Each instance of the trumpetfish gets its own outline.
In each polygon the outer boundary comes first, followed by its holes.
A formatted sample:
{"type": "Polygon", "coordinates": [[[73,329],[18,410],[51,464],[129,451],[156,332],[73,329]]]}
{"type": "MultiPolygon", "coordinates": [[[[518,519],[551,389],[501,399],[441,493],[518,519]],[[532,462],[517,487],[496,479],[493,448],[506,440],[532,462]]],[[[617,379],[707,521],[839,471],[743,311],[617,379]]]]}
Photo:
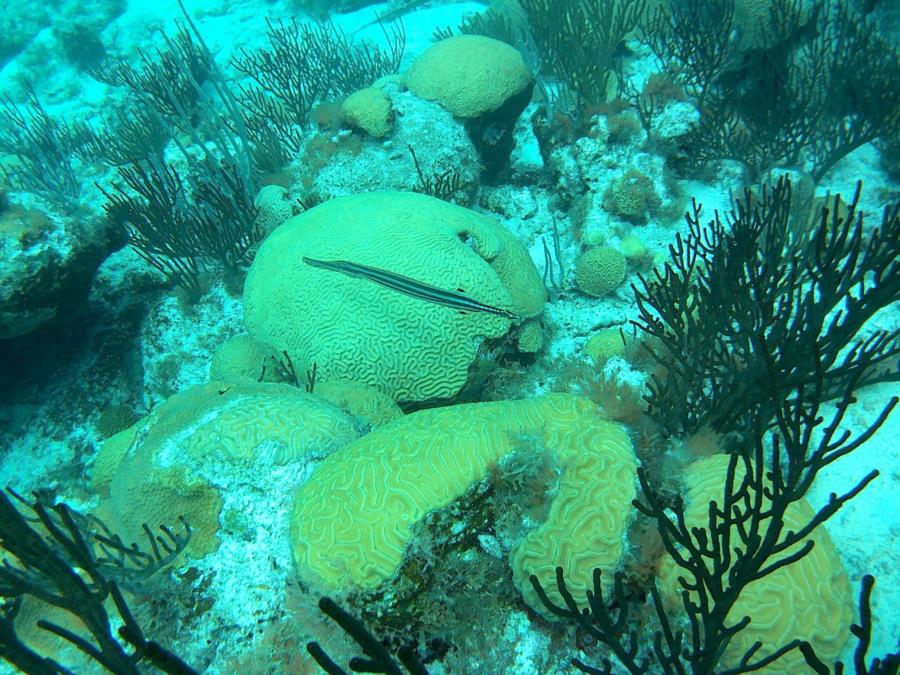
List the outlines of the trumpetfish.
{"type": "Polygon", "coordinates": [[[461,289],[455,291],[442,289],[403,275],[383,269],[343,260],[326,261],[303,257],[303,262],[311,266],[341,273],[351,277],[362,278],[408,296],[449,307],[462,312],[470,311],[490,313],[511,320],[518,320],[522,318],[508,310],[480,302],[467,296],[461,289]]]}

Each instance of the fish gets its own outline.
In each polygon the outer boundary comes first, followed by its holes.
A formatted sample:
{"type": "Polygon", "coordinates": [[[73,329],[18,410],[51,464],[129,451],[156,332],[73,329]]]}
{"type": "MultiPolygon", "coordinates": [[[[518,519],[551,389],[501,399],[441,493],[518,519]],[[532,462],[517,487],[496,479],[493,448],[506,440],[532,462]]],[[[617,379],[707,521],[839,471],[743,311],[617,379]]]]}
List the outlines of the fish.
{"type": "Polygon", "coordinates": [[[343,260],[328,261],[315,259],[303,256],[302,261],[311,266],[341,273],[351,277],[366,279],[382,286],[415,298],[449,307],[464,313],[468,311],[489,313],[514,321],[522,318],[509,310],[480,302],[467,296],[461,288],[456,290],[445,290],[388,270],[343,260]]]}

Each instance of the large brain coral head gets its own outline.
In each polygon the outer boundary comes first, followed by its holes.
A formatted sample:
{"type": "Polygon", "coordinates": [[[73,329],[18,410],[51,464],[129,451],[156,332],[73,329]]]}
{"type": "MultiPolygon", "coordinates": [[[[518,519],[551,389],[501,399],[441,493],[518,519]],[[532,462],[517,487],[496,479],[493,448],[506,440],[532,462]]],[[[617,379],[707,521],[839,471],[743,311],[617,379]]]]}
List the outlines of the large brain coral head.
{"type": "MultiPolygon", "coordinates": [[[[732,625],[747,615],[751,622],[731,640],[719,664],[726,668],[736,666],[744,654],[756,643],[761,644],[753,659],[761,659],[797,638],[810,642],[819,657],[830,663],[839,658],[849,637],[848,627],[852,618],[853,600],[846,571],[826,530],[820,526],[809,537],[815,544],[810,552],[792,564],[781,567],[744,587],[728,616],[728,623],[732,625]]],[[[696,461],[687,468],[684,479],[685,520],[689,528],[708,528],[709,504],[713,501],[721,502],[729,464],[729,455],[717,454],[696,461]]],[[[689,573],[675,563],[671,556],[666,556],[661,563],[659,583],[665,603],[678,609],[683,603],[680,578],[688,577],[689,584],[694,582],[689,573]]],[[[801,652],[795,648],[759,671],[772,675],[791,675],[810,671],[801,652]]],[[[814,518],[815,512],[807,501],[800,499],[785,512],[785,531],[798,531],[814,518]]],[[[777,555],[777,560],[789,557],[802,546],[798,543],[777,555]]],[[[746,473],[739,463],[735,472],[735,485],[739,485],[746,473]]],[[[733,526],[733,549],[744,548],[737,535],[737,526],[733,526]]],[[[696,593],[692,593],[692,602],[698,602],[696,593]]]]}
{"type": "Polygon", "coordinates": [[[494,219],[419,193],[375,192],[331,200],[296,217],[276,229],[263,244],[250,269],[245,286],[244,310],[247,329],[256,339],[290,355],[300,373],[316,364],[319,380],[342,379],[371,385],[398,401],[413,402],[454,397],[467,382],[469,370],[485,340],[502,338],[518,320],[541,314],[546,297],[542,281],[524,246],[494,219]],[[312,264],[308,261],[352,263],[375,271],[389,282],[385,285],[367,275],[346,274],[333,267],[312,264]],[[498,313],[467,309],[441,299],[444,291],[501,311],[498,313]]]}
{"type": "Polygon", "coordinates": [[[448,38],[433,45],[415,60],[405,74],[405,83],[417,97],[435,101],[456,116],[462,118],[474,118],[500,108],[507,100],[526,89],[532,78],[520,52],[504,42],[478,35],[461,35],[448,38]]]}
{"type": "Polygon", "coordinates": [[[636,460],[626,430],[604,418],[590,400],[560,393],[523,400],[466,404],[421,410],[390,422],[327,457],[296,494],[290,532],[300,577],[334,594],[358,588],[373,590],[394,578],[400,569],[417,525],[430,513],[448,506],[489,475],[492,467],[516,450],[515,438],[536,435],[561,468],[558,484],[549,500],[546,517],[514,545],[509,556],[513,579],[529,606],[540,612],[544,608],[528,578],[535,574],[553,601],[562,603],[554,581],[556,566],[562,566],[572,594],[581,600],[592,585],[593,568],[603,569],[605,591],[624,555],[626,534],[633,512],[632,501],[636,493],[636,460]]]}

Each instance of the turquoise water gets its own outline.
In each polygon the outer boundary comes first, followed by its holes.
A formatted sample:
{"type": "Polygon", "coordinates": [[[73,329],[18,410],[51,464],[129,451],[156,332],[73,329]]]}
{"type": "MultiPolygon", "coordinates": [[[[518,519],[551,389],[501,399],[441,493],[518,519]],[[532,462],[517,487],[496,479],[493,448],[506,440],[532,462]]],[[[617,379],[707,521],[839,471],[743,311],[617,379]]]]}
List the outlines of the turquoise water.
{"type": "Polygon", "coordinates": [[[2,672],[343,672],[363,653],[386,672],[525,673],[612,672],[724,672],[742,662],[784,674],[852,662],[860,641],[848,628],[871,608],[869,661],[897,652],[897,415],[893,413],[900,348],[899,17],[890,3],[617,2],[185,2],[37,5],[0,7],[0,481],[11,490],[0,504],[2,672]],[[720,628],[750,620],[726,640],[720,628]]]}

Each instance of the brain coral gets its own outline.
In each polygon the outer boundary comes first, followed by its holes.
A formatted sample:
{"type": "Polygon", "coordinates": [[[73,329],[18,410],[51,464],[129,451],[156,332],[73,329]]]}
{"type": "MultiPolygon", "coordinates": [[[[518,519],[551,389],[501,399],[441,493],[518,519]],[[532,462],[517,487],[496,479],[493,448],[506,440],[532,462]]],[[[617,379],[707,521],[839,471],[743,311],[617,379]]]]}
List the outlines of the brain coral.
{"type": "Polygon", "coordinates": [[[390,398],[381,392],[371,387],[355,382],[340,380],[331,380],[324,382],[316,382],[314,391],[316,395],[349,413],[363,424],[369,427],[381,426],[403,415],[398,405],[390,398]]]}
{"type": "Polygon", "coordinates": [[[341,113],[344,120],[349,124],[364,131],[375,138],[381,138],[387,135],[391,130],[393,113],[391,99],[382,91],[375,87],[368,87],[355,92],[346,98],[341,106],[341,113]]]}
{"type": "Polygon", "coordinates": [[[400,567],[413,525],[429,512],[448,505],[489,473],[490,468],[514,448],[511,439],[526,434],[543,434],[543,446],[555,454],[564,471],[545,521],[513,548],[510,557],[515,582],[532,607],[542,607],[527,578],[537,574],[552,597],[559,600],[555,591],[555,566],[563,566],[568,584],[577,598],[583,598],[595,566],[609,573],[621,561],[635,487],[636,460],[624,429],[606,420],[588,399],[569,395],[550,395],[528,400],[468,404],[418,411],[371,432],[323,461],[296,495],[291,525],[293,546],[300,576],[336,591],[353,587],[372,589],[393,577],[400,567]]]}
{"type": "Polygon", "coordinates": [[[278,226],[293,215],[293,208],[289,196],[288,190],[279,185],[271,184],[261,188],[254,200],[254,206],[258,209],[254,225],[258,227],[263,238],[278,226]]]}
{"type": "Polygon", "coordinates": [[[94,464],[93,486],[103,500],[100,512],[126,541],[143,540],[142,522],[174,524],[183,514],[195,531],[187,550],[198,557],[216,549],[219,517],[223,504],[222,487],[216,483],[224,473],[222,466],[252,468],[258,461],[268,466],[286,463],[305,455],[322,456],[355,439],[360,433],[355,419],[321,399],[284,384],[237,385],[210,383],[176,394],[142,420],[104,442],[94,464]]]}
{"type": "Polygon", "coordinates": [[[633,169],[611,183],[604,194],[603,206],[606,210],[624,219],[637,224],[647,223],[647,213],[653,214],[658,210],[662,203],[651,178],[637,170],[633,169]]]}
{"type": "MultiPolygon", "coordinates": [[[[736,667],[741,656],[759,639],[763,645],[753,658],[759,659],[797,638],[809,641],[819,657],[827,663],[837,660],[849,636],[848,627],[851,621],[854,605],[847,575],[827,531],[819,526],[810,537],[816,543],[811,552],[797,562],[782,568],[748,585],[729,614],[729,624],[735,623],[744,616],[751,616],[751,623],[732,640],[720,664],[725,668],[736,667]]],[[[721,501],[729,460],[726,455],[714,455],[695,462],[688,467],[684,480],[685,520],[689,527],[704,527],[708,522],[709,503],[714,500],[721,501]]],[[[680,605],[681,589],[676,578],[688,574],[667,557],[662,560],[659,584],[669,605],[680,605]]],[[[759,672],[789,675],[810,671],[799,650],[793,650],[759,672]]],[[[815,517],[813,509],[804,499],[787,510],[785,521],[786,529],[797,531],[815,517]]],[[[797,551],[799,544],[778,555],[779,559],[797,551]]],[[[739,466],[735,478],[736,482],[743,479],[744,469],[739,466]]],[[[734,535],[732,541],[736,547],[738,538],[734,535]]]]}
{"type": "Polygon", "coordinates": [[[526,322],[520,327],[517,342],[517,347],[520,352],[527,353],[533,353],[537,352],[542,348],[544,341],[543,330],[538,320],[532,320],[526,322]]]}
{"type": "Polygon", "coordinates": [[[626,270],[626,259],[619,250],[607,246],[601,246],[589,250],[580,256],[576,262],[575,275],[576,284],[581,291],[591,296],[600,297],[612,292],[624,279],[626,270]]]}
{"type": "Polygon", "coordinates": [[[418,97],[436,102],[457,117],[473,118],[498,109],[511,97],[523,91],[531,83],[531,76],[519,51],[504,42],[478,35],[461,35],[445,39],[428,48],[411,64],[404,77],[409,90],[418,97]]]}
{"type": "Polygon", "coordinates": [[[622,355],[626,347],[626,341],[623,337],[623,333],[621,327],[614,327],[601,330],[596,333],[589,339],[584,348],[585,353],[589,355],[595,362],[600,364],[604,363],[613,357],[622,355]]]}
{"type": "Polygon", "coordinates": [[[259,382],[285,382],[280,376],[278,355],[269,347],[260,343],[247,334],[239,334],[229,339],[217,347],[211,358],[209,380],[237,384],[251,384],[259,382]]]}
{"type": "Polygon", "coordinates": [[[538,273],[523,245],[495,220],[441,200],[414,193],[376,192],[335,199],[307,211],[279,227],[261,246],[245,282],[244,310],[247,329],[256,339],[290,355],[299,373],[316,364],[320,380],[345,379],[376,387],[399,402],[453,397],[467,381],[468,371],[484,339],[505,336],[511,325],[510,319],[484,312],[466,312],[402,293],[366,280],[303,263],[303,257],[328,261],[343,260],[393,272],[440,289],[460,290],[480,302],[512,311],[523,318],[541,313],[547,295],[538,273]]]}

